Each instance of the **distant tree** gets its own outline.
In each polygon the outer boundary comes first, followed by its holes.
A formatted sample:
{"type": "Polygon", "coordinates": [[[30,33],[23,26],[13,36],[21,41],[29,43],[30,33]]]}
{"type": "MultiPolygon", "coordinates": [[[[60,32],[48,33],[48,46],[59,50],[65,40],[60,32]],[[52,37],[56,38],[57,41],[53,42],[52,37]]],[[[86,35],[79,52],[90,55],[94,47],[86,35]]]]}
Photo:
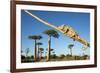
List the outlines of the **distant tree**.
{"type": "Polygon", "coordinates": [[[51,52],[54,54],[55,54],[55,51],[51,52]]]}
{"type": "MultiPolygon", "coordinates": [[[[54,56],[52,55],[55,54],[54,49],[50,49],[51,54],[50,57],[54,56]]],[[[48,51],[48,48],[45,50],[48,51]]],[[[47,52],[46,51],[46,53],[47,53],[47,52]]]]}
{"type": "Polygon", "coordinates": [[[21,50],[21,53],[23,53],[23,50],[21,50]]]}
{"type": "Polygon", "coordinates": [[[56,53],[55,55],[54,53],[52,56],[53,59],[56,59],[57,57],[56,53]]]}
{"type": "Polygon", "coordinates": [[[25,59],[25,56],[23,55],[21,55],[21,60],[25,59]]]}
{"type": "Polygon", "coordinates": [[[43,48],[39,48],[40,55],[40,59],[42,59],[42,54],[44,50],[43,48]]]}
{"type": "Polygon", "coordinates": [[[68,47],[70,50],[70,54],[72,57],[72,49],[74,45],[75,44],[69,44],[68,47]]]}
{"type": "Polygon", "coordinates": [[[28,54],[30,50],[28,49],[30,48],[26,48],[25,53],[26,53],[26,57],[28,57],[28,54]]]}
{"type": "Polygon", "coordinates": [[[89,58],[89,56],[88,55],[84,55],[83,58],[85,60],[89,58]]]}
{"type": "Polygon", "coordinates": [[[31,58],[32,59],[35,57],[32,55],[31,58]]]}
{"type": "Polygon", "coordinates": [[[21,54],[22,56],[24,52],[21,48],[21,54]]]}
{"type": "Polygon", "coordinates": [[[61,54],[60,57],[62,59],[66,56],[63,54],[61,54]]]}
{"type": "Polygon", "coordinates": [[[69,54],[67,54],[66,57],[71,57],[71,55],[69,54]]]}

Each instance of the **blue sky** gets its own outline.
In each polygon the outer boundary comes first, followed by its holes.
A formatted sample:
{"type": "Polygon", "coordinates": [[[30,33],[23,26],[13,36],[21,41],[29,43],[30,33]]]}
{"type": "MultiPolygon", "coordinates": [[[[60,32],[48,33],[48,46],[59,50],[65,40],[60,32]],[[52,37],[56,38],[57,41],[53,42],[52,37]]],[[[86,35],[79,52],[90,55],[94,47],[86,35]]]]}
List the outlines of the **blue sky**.
{"type": "MultiPolygon", "coordinates": [[[[80,36],[81,37],[85,39],[89,42],[90,42],[90,15],[89,13],[75,12],[64,12],[48,11],[42,11],[32,10],[28,10],[32,13],[44,20],[56,26],[59,26],[63,24],[70,26],[77,32],[80,36]]],[[[29,47],[30,51],[29,55],[33,55],[34,53],[34,40],[32,40],[28,39],[28,36],[33,35],[41,35],[44,37],[39,41],[43,43],[44,44],[40,46],[43,48],[44,48],[44,51],[48,46],[48,39],[47,35],[43,34],[42,32],[48,29],[54,29],[40,22],[26,13],[25,14],[24,10],[21,10],[21,39],[22,43],[21,45],[21,49],[24,50],[29,47]]],[[[57,39],[52,37],[51,48],[53,48],[54,49],[56,54],[58,55],[63,54],[70,54],[70,52],[68,48],[68,44],[74,44],[73,50],[73,54],[78,55],[82,55],[82,51],[83,52],[81,48],[82,48],[83,44],[80,43],[76,41],[74,41],[68,37],[64,35],[58,31],[58,32],[60,35],[61,36],[57,39]]],[[[89,55],[90,53],[90,48],[89,48],[84,52],[89,55]]]]}

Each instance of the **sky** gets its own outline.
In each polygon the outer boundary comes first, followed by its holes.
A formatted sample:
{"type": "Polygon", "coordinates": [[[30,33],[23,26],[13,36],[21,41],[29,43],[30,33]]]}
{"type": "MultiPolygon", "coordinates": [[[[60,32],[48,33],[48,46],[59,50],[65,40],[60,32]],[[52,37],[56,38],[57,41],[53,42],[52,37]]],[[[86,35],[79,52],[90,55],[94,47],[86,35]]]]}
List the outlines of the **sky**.
{"type": "MultiPolygon", "coordinates": [[[[50,11],[28,10],[29,11],[33,14],[34,14],[40,18],[55,26],[59,26],[65,24],[63,25],[67,25],[71,27],[78,33],[80,37],[88,41],[89,43],[90,41],[90,13],[76,12],[68,12],[50,11]]],[[[27,47],[28,49],[29,47],[30,51],[29,55],[33,55],[34,53],[34,40],[29,39],[28,36],[33,35],[40,35],[44,38],[38,41],[43,43],[44,44],[40,46],[40,47],[44,48],[45,51],[48,46],[48,36],[44,34],[43,35],[43,31],[50,29],[54,29],[40,22],[26,13],[25,14],[24,10],[21,10],[21,48],[24,52],[27,47]]],[[[52,47],[57,55],[63,54],[67,55],[65,54],[70,54],[70,52],[68,48],[69,43],[70,44],[74,44],[73,51],[73,55],[82,55],[84,51],[82,50],[83,44],[79,43],[81,42],[74,41],[70,38],[61,33],[62,32],[57,31],[59,34],[60,35],[58,39],[52,37],[51,40],[51,49],[52,47]]],[[[87,48],[85,51],[86,54],[90,55],[90,48],[87,48]]]]}

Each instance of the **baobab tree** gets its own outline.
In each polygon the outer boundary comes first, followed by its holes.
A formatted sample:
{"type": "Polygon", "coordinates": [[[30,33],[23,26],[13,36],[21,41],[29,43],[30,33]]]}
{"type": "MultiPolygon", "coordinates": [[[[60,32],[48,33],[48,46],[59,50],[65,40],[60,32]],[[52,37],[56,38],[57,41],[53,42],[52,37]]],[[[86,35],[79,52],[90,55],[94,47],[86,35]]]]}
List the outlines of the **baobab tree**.
{"type": "Polygon", "coordinates": [[[28,54],[30,50],[28,49],[30,48],[26,48],[25,53],[26,53],[26,57],[28,57],[28,54]]]}
{"type": "Polygon", "coordinates": [[[69,44],[68,47],[70,50],[70,54],[72,57],[72,49],[74,45],[75,44],[69,44]]]}
{"type": "Polygon", "coordinates": [[[58,32],[52,29],[48,30],[45,30],[43,33],[47,35],[48,35],[48,49],[47,56],[47,60],[45,61],[49,61],[50,59],[50,55],[51,43],[51,37],[58,38],[59,36],[58,32]]]}
{"type": "Polygon", "coordinates": [[[39,35],[33,35],[28,37],[30,38],[28,39],[33,39],[35,43],[34,54],[34,61],[37,61],[37,44],[36,44],[38,39],[39,40],[43,37],[39,35]]]}
{"type": "Polygon", "coordinates": [[[39,48],[40,55],[40,59],[42,59],[42,54],[44,50],[43,48],[39,48]]]}
{"type": "Polygon", "coordinates": [[[38,51],[38,55],[37,53],[38,56],[38,60],[39,58],[39,51],[40,45],[44,44],[40,42],[38,42],[37,45],[38,51]]]}

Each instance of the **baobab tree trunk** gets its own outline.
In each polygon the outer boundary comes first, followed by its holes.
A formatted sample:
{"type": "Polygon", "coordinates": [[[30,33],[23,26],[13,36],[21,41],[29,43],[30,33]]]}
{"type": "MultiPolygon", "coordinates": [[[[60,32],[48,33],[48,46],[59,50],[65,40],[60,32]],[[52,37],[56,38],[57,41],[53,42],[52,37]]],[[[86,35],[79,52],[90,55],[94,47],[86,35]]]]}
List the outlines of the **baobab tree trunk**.
{"type": "Polygon", "coordinates": [[[72,48],[70,48],[70,54],[72,57],[72,48]]]}
{"type": "Polygon", "coordinates": [[[50,55],[51,43],[51,36],[49,36],[48,41],[48,49],[47,56],[47,60],[45,61],[49,61],[50,59],[50,55]]]}
{"type": "Polygon", "coordinates": [[[37,50],[36,41],[35,39],[35,44],[34,55],[34,61],[37,61],[37,50]]]}
{"type": "Polygon", "coordinates": [[[37,45],[38,50],[36,51],[38,51],[37,55],[38,61],[39,59],[39,45],[37,45]]]}

